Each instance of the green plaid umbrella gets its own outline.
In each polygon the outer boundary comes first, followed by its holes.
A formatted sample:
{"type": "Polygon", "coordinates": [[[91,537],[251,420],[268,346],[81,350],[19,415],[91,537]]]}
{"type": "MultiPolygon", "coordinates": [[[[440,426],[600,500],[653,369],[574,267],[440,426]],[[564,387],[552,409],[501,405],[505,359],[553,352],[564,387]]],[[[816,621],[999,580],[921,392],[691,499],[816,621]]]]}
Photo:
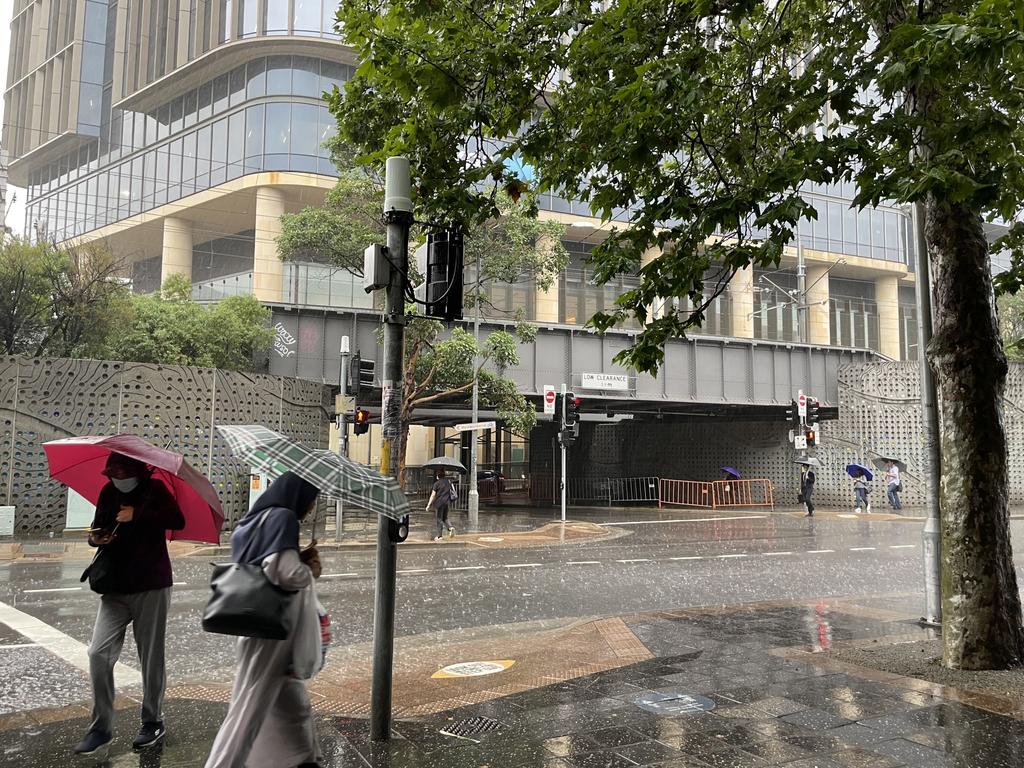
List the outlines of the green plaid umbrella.
{"type": "Polygon", "coordinates": [[[385,477],[363,465],[329,451],[309,449],[293,440],[260,425],[217,425],[216,429],[226,441],[233,455],[274,478],[289,470],[317,487],[323,494],[397,520],[410,513],[408,500],[394,478],[385,477]]]}

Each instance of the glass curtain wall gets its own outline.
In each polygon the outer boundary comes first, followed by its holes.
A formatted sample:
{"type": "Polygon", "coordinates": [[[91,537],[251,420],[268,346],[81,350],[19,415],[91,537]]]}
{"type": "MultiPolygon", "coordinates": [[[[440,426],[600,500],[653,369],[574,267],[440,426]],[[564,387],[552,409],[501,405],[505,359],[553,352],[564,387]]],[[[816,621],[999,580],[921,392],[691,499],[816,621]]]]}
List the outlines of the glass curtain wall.
{"type": "MultiPolygon", "coordinates": [[[[594,280],[594,269],[587,263],[595,245],[586,242],[562,241],[570,256],[570,263],[560,276],[559,285],[560,322],[570,325],[584,326],[593,315],[600,311],[612,312],[615,308],[615,301],[621,294],[638,286],[640,277],[631,275],[621,275],[604,285],[597,285],[594,280]]],[[[626,329],[639,329],[639,324],[635,318],[631,318],[619,327],[626,329]]]]}

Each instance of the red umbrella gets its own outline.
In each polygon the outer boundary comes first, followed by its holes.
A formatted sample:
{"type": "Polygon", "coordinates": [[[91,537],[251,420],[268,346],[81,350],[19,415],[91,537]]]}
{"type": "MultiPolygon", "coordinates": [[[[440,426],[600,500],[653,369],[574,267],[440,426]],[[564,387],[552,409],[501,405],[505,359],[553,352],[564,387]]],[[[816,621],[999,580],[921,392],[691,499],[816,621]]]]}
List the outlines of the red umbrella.
{"type": "Polygon", "coordinates": [[[219,534],[225,518],[216,492],[209,480],[188,464],[180,454],[154,446],[138,436],[122,434],[113,436],[83,436],[47,442],[43,445],[49,464],[51,477],[76,491],[93,504],[97,503],[101,491],[109,479],[101,473],[110,454],[116,452],[143,462],[154,469],[153,476],[165,484],[178,503],[185,518],[185,527],[179,531],[168,531],[168,539],[175,539],[219,543],[219,534]]]}

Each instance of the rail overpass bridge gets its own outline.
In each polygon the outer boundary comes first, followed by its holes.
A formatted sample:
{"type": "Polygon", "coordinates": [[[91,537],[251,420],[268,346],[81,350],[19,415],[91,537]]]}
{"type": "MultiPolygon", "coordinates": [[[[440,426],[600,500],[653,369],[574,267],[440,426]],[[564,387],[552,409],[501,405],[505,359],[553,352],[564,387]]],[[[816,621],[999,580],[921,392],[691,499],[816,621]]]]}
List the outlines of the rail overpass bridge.
{"type": "MultiPolygon", "coordinates": [[[[664,364],[656,377],[637,375],[612,362],[616,355],[631,344],[634,333],[613,330],[602,335],[577,327],[541,323],[534,343],[519,345],[521,364],[507,371],[524,395],[540,404],[545,385],[559,386],[564,382],[585,400],[587,413],[631,413],[637,418],[652,417],[661,419],[721,416],[757,420],[778,417],[800,389],[820,399],[825,417],[834,417],[838,406],[838,369],[844,365],[882,359],[870,350],[722,337],[700,336],[668,342],[664,364]]],[[[277,336],[270,356],[269,373],[331,383],[338,383],[340,337],[349,335],[352,351],[377,362],[378,387],[382,361],[378,338],[380,314],[372,311],[324,309],[271,304],[277,336]]],[[[438,424],[455,421],[450,408],[421,414],[438,424]]],[[[481,335],[502,327],[511,329],[512,324],[481,321],[481,335]]]]}

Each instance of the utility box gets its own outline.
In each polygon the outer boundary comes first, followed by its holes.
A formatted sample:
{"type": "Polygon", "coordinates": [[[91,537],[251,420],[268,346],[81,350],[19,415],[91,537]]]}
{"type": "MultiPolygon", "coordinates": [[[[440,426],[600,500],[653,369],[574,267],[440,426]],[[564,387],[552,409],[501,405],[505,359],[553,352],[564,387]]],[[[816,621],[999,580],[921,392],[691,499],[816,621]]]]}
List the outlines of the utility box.
{"type": "Polygon", "coordinates": [[[390,267],[387,258],[387,247],[378,243],[367,247],[364,251],[363,282],[365,292],[370,293],[375,290],[387,287],[389,283],[390,267]]]}
{"type": "Polygon", "coordinates": [[[66,508],[65,530],[82,530],[90,527],[95,516],[95,507],[86,499],[75,491],[69,488],[67,493],[66,508]]]}
{"type": "Polygon", "coordinates": [[[15,506],[0,506],[0,537],[9,537],[14,535],[14,528],[15,506]]]}

